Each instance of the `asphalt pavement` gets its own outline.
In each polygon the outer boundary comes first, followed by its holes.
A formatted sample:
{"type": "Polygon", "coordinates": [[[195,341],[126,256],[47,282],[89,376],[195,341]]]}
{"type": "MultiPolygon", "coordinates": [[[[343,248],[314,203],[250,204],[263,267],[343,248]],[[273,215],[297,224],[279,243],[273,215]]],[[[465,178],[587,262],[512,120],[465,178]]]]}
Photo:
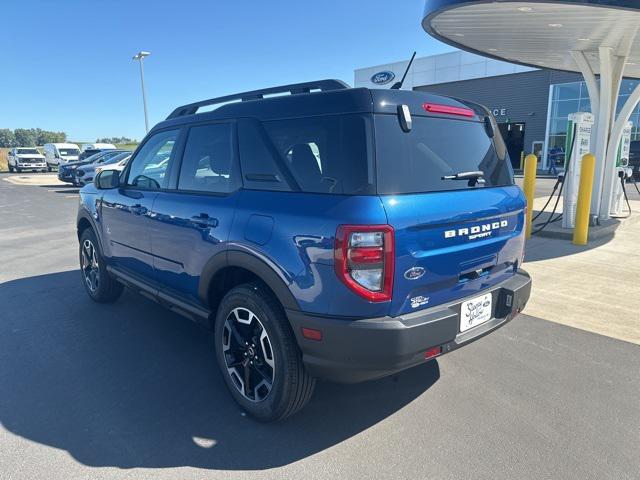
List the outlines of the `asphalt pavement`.
{"type": "Polygon", "coordinates": [[[311,403],[301,413],[280,424],[260,424],[243,415],[231,399],[214,364],[210,335],[194,324],[129,291],[114,305],[93,304],[83,291],[77,267],[77,240],[75,232],[76,189],[57,185],[27,186],[9,184],[0,174],[0,445],[0,479],[213,478],[262,478],[563,479],[637,479],[640,468],[640,346],[553,323],[523,314],[496,332],[452,354],[387,379],[349,386],[320,382],[311,403]]]}

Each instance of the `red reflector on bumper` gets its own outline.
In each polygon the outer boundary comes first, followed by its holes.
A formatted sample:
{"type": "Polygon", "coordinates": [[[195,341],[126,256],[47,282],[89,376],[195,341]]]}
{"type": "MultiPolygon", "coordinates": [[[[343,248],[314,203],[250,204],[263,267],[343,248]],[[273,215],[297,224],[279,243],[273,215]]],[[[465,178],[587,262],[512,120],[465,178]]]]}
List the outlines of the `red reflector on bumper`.
{"type": "Polygon", "coordinates": [[[425,359],[429,359],[435,357],[441,353],[442,349],[440,346],[438,346],[429,349],[425,351],[424,357],[425,359]]]}
{"type": "Polygon", "coordinates": [[[322,339],[322,333],[320,330],[304,327],[302,329],[302,333],[303,337],[312,340],[317,341],[321,341],[322,339]]]}

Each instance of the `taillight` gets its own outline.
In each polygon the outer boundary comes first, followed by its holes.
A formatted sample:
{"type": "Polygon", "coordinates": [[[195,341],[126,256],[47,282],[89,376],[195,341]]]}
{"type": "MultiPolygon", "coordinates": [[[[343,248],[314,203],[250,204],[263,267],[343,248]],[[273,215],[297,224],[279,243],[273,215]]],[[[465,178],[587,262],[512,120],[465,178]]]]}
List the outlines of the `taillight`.
{"type": "Polygon", "coordinates": [[[392,296],[394,269],[394,232],[392,227],[388,225],[369,225],[365,226],[351,225],[342,225],[337,228],[334,255],[336,275],[354,292],[372,302],[389,301],[392,296]]]}

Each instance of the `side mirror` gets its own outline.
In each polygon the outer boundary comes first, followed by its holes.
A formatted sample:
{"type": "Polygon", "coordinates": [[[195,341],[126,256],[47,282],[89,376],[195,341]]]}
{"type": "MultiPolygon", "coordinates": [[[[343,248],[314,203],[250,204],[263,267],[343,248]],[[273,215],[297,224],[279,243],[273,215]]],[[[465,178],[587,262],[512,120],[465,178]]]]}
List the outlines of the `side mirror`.
{"type": "Polygon", "coordinates": [[[102,190],[118,188],[120,185],[120,172],[115,170],[103,170],[96,175],[94,179],[94,183],[97,189],[102,190]]]}

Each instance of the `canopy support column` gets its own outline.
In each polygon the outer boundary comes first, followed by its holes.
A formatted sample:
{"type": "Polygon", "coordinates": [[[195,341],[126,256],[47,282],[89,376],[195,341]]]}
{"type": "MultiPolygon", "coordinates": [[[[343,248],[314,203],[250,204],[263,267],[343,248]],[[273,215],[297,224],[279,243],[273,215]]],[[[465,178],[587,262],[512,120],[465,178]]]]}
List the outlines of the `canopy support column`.
{"type": "Polygon", "coordinates": [[[595,148],[596,162],[596,166],[594,180],[594,191],[592,196],[590,210],[591,214],[598,214],[600,210],[600,206],[602,197],[608,140],[612,116],[611,114],[612,94],[614,87],[614,82],[613,49],[609,47],[599,47],[600,59],[600,90],[598,112],[596,119],[596,128],[597,132],[595,148]]]}
{"type": "MultiPolygon", "coordinates": [[[[591,107],[591,112],[596,119],[598,116],[598,111],[600,103],[600,92],[595,73],[593,71],[590,64],[582,51],[573,50],[571,54],[584,78],[586,83],[590,99],[591,107]]],[[[593,138],[595,138],[594,134],[593,138]]]]}
{"type": "MultiPolygon", "coordinates": [[[[624,71],[624,67],[627,60],[627,56],[617,56],[613,61],[613,67],[611,99],[611,109],[609,118],[609,122],[606,135],[598,135],[605,142],[606,147],[602,172],[602,180],[599,196],[598,211],[591,210],[591,214],[597,214],[600,220],[605,220],[610,218],[611,197],[614,186],[616,169],[615,168],[617,149],[619,138],[616,142],[612,131],[616,122],[617,101],[621,86],[624,71]]],[[[622,127],[619,134],[622,135],[622,127]]]]}
{"type": "Polygon", "coordinates": [[[609,217],[611,210],[612,192],[616,181],[615,174],[615,163],[617,155],[617,150],[621,140],[626,123],[628,122],[633,112],[640,102],[640,84],[634,90],[627,100],[612,128],[609,143],[607,157],[608,161],[605,167],[607,169],[605,178],[605,182],[607,182],[606,176],[610,176],[608,182],[604,185],[602,201],[600,211],[600,218],[609,217]]]}

